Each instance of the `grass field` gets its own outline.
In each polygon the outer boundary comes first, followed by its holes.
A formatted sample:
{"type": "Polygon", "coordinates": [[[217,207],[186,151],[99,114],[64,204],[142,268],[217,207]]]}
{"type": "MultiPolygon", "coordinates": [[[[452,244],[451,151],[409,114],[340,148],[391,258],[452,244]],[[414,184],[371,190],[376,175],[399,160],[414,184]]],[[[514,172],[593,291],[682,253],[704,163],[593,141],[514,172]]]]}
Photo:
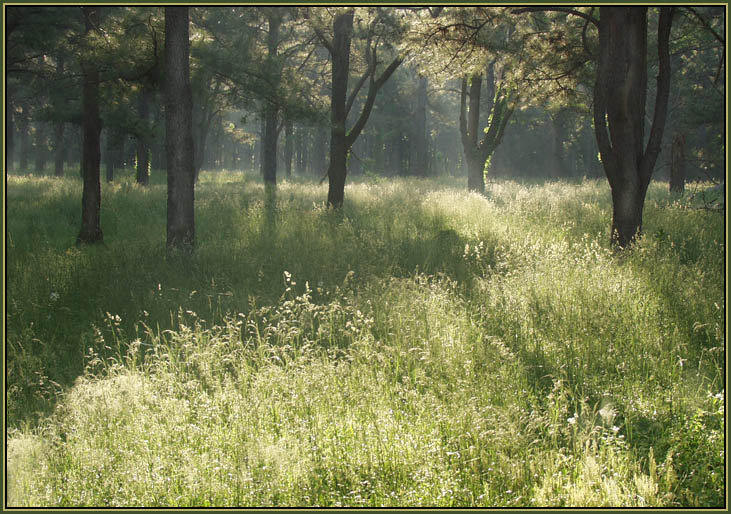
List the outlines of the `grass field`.
{"type": "Polygon", "coordinates": [[[611,208],[607,181],[489,184],[487,198],[466,193],[458,182],[407,179],[352,182],[341,213],[325,210],[326,187],[290,181],[279,185],[275,209],[265,208],[260,180],[239,172],[203,173],[196,191],[197,248],[192,256],[169,256],[165,250],[165,186],[159,181],[147,188],[136,186],[129,174],[103,187],[102,221],[105,243],[91,248],[73,245],[80,225],[80,180],[25,176],[7,177],[6,286],[6,375],[8,506],[723,506],[725,501],[725,237],[723,215],[690,207],[688,198],[669,195],[666,183],[652,183],[645,206],[643,239],[630,251],[615,254],[608,248],[611,208]]]}

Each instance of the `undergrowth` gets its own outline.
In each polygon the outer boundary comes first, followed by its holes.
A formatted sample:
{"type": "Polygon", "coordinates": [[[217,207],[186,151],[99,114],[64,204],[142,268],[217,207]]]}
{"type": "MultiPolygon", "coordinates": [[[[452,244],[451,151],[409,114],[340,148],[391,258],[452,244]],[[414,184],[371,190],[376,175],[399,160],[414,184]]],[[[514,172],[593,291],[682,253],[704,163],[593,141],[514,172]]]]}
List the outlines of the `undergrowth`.
{"type": "Polygon", "coordinates": [[[74,247],[81,184],[75,179],[7,177],[7,336],[8,489],[10,506],[94,507],[359,506],[719,507],[725,503],[725,243],[723,218],[666,193],[666,184],[651,184],[645,211],[644,236],[632,250],[617,253],[608,248],[609,192],[604,181],[523,185],[509,181],[490,184],[486,198],[421,180],[365,181],[349,185],[341,213],[324,208],[324,188],[306,183],[281,183],[275,205],[265,204],[261,183],[244,174],[203,174],[197,189],[197,249],[192,256],[169,256],[164,249],[164,185],[141,188],[127,178],[103,188],[103,246],[74,247]]]}

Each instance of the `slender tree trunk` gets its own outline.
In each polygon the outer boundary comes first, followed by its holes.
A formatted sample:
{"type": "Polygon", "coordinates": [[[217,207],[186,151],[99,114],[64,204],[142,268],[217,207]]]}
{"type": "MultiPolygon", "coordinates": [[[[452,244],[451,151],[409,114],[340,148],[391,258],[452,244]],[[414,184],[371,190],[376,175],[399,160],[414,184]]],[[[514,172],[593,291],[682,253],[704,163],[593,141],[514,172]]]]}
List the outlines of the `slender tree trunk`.
{"type": "Polygon", "coordinates": [[[27,109],[24,105],[22,114],[18,126],[20,134],[20,146],[19,169],[23,171],[27,171],[30,152],[29,118],[27,109]]]}
{"type": "MultiPolygon", "coordinates": [[[[82,204],[82,220],[81,229],[76,242],[89,244],[103,241],[103,235],[100,225],[101,193],[100,174],[100,144],[101,122],[99,111],[99,73],[95,63],[91,59],[83,61],[83,130],[82,171],[83,181],[82,204]]],[[[86,38],[93,31],[98,30],[100,17],[100,7],[82,7],[85,20],[86,38]]]]}
{"type": "MultiPolygon", "coordinates": [[[[217,114],[212,100],[208,100],[203,106],[199,106],[194,105],[194,136],[196,145],[194,151],[195,180],[197,182],[201,170],[205,161],[207,138],[209,132],[213,121],[217,114]]],[[[212,97],[215,98],[220,92],[221,85],[220,81],[216,80],[212,97]]]]}
{"type": "Polygon", "coordinates": [[[327,201],[329,206],[337,208],[342,206],[344,199],[344,191],[347,169],[347,146],[346,123],[347,116],[346,101],[350,63],[350,48],[353,29],[354,11],[350,10],[335,17],[333,24],[334,35],[331,48],[332,68],[331,121],[331,136],[330,159],[328,172],[329,184],[327,201]]]}
{"type": "MultiPolygon", "coordinates": [[[[267,101],[264,112],[263,139],[262,170],[264,181],[267,186],[276,186],[277,158],[277,145],[279,133],[277,129],[278,112],[279,108],[277,103],[278,99],[272,95],[267,101]]],[[[281,22],[281,17],[279,11],[271,10],[268,15],[267,58],[270,69],[274,67],[273,64],[277,56],[277,49],[279,42],[279,29],[281,22]]]]}
{"type": "Polygon", "coordinates": [[[643,206],[652,171],[659,153],[667,112],[670,77],[669,38],[673,12],[671,7],[661,7],[658,28],[659,71],[653,121],[646,147],[644,133],[647,90],[647,7],[601,7],[599,25],[599,56],[594,94],[594,118],[595,130],[605,172],[612,191],[613,209],[611,241],[615,247],[624,248],[630,245],[641,231],[643,206]]]}
{"type": "Polygon", "coordinates": [[[5,160],[6,170],[9,171],[14,170],[15,140],[14,134],[15,128],[13,121],[14,116],[13,111],[13,106],[9,98],[10,93],[9,90],[6,94],[6,105],[5,103],[6,111],[5,121],[6,135],[6,151],[5,160]]]}
{"type": "Polygon", "coordinates": [[[469,84],[469,94],[467,94],[467,78],[463,79],[461,97],[460,125],[467,129],[462,131],[462,140],[468,172],[468,190],[483,194],[485,190],[484,173],[484,164],[479,151],[478,142],[479,120],[482,79],[481,75],[473,75],[469,84]],[[468,114],[465,110],[467,98],[469,98],[469,109],[468,114]]]}
{"type": "Polygon", "coordinates": [[[57,177],[62,177],[64,173],[64,159],[65,155],[64,134],[64,123],[60,122],[54,123],[54,175],[57,177]]]}
{"type": "Polygon", "coordinates": [[[167,249],[191,251],[195,243],[194,194],[195,183],[193,157],[192,114],[192,97],[190,83],[189,60],[189,28],[188,7],[165,7],[165,108],[166,146],[167,180],[168,193],[167,198],[167,249]]]}
{"type": "Polygon", "coordinates": [[[46,127],[45,123],[35,123],[35,172],[40,174],[44,171],[47,158],[47,153],[48,153],[46,137],[46,127]]]}
{"type": "Polygon", "coordinates": [[[106,151],[104,155],[105,166],[106,170],[106,182],[113,182],[114,178],[115,159],[113,143],[113,137],[112,133],[108,129],[106,140],[106,151]]]}
{"type": "MultiPolygon", "coordinates": [[[[54,122],[54,175],[57,177],[62,177],[64,172],[64,152],[66,151],[64,141],[64,123],[60,121],[54,122]]],[[[65,60],[63,54],[59,54],[56,73],[59,78],[63,77],[65,70],[65,60]]],[[[56,99],[55,98],[57,104],[61,100],[56,99]]]]}
{"type": "Polygon", "coordinates": [[[277,110],[275,106],[268,105],[264,115],[264,127],[262,161],[262,173],[265,184],[271,186],[276,186],[277,156],[277,142],[278,138],[277,127],[277,110]]]}
{"type": "Polygon", "coordinates": [[[149,107],[151,92],[147,87],[143,87],[140,95],[138,107],[138,114],[142,123],[143,128],[143,132],[137,136],[137,158],[136,181],[137,183],[145,186],[149,184],[149,148],[147,139],[148,135],[149,117],[149,107]]]}
{"type": "MultiPolygon", "coordinates": [[[[485,190],[485,173],[494,152],[501,142],[508,122],[514,109],[511,104],[509,96],[496,86],[490,85],[495,90],[494,99],[490,102],[491,106],[488,126],[485,129],[482,139],[478,139],[479,127],[479,117],[482,76],[473,76],[470,84],[469,101],[469,114],[466,109],[467,99],[467,77],[462,80],[459,123],[461,140],[467,166],[468,178],[468,190],[484,194],[485,190]]],[[[494,83],[492,71],[490,66],[488,72],[488,78],[494,83]]]]}
{"type": "Polygon", "coordinates": [[[10,171],[15,169],[14,168],[15,140],[14,135],[14,130],[15,128],[12,121],[12,114],[7,111],[6,120],[6,154],[5,158],[6,164],[6,170],[10,171]]]}
{"type": "Polygon", "coordinates": [[[427,176],[428,156],[426,125],[427,87],[427,78],[422,75],[419,79],[413,129],[413,144],[411,145],[410,162],[410,175],[419,176],[427,176]]]}
{"type": "Polygon", "coordinates": [[[287,177],[290,178],[292,177],[292,171],[293,149],[294,145],[293,128],[293,124],[291,120],[287,120],[285,123],[285,135],[284,154],[285,172],[287,177]]]}
{"type": "Polygon", "coordinates": [[[669,188],[670,192],[683,193],[684,191],[685,179],[685,139],[684,135],[680,133],[676,133],[673,139],[671,151],[671,170],[669,188]]]}

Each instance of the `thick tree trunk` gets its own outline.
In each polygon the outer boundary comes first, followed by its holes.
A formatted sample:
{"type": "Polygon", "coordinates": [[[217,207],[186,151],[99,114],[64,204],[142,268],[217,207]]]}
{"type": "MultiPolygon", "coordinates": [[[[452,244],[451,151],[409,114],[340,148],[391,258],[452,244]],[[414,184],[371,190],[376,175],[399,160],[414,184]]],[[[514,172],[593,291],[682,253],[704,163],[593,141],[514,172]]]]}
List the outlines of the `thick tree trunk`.
{"type": "Polygon", "coordinates": [[[193,158],[192,113],[192,97],[190,85],[189,60],[189,28],[188,7],[165,7],[165,108],[167,183],[167,248],[172,249],[190,251],[194,247],[195,239],[194,204],[194,190],[195,186],[193,158]]]}
{"type": "Polygon", "coordinates": [[[478,192],[476,193],[484,194],[485,190],[484,171],[485,162],[478,156],[466,156],[468,176],[468,191],[478,192]]]}
{"type": "Polygon", "coordinates": [[[145,186],[149,184],[149,148],[147,139],[148,135],[149,115],[149,106],[151,93],[146,87],[141,90],[138,107],[138,114],[142,123],[143,129],[143,133],[137,136],[137,157],[136,180],[137,183],[145,186]]]}
{"type": "Polygon", "coordinates": [[[640,183],[638,181],[625,184],[622,188],[612,187],[613,214],[612,229],[613,236],[612,240],[614,244],[621,248],[628,246],[641,231],[643,208],[648,183],[640,183]]]}
{"type": "MultiPolygon", "coordinates": [[[[83,127],[82,168],[83,183],[82,202],[82,223],[80,232],[77,238],[77,242],[86,244],[97,243],[103,241],[103,235],[100,225],[101,194],[100,173],[100,145],[101,123],[99,111],[99,73],[95,63],[89,59],[83,62],[83,127]]],[[[87,37],[93,31],[98,30],[100,15],[100,7],[83,7],[87,37]]]]}
{"type": "Polygon", "coordinates": [[[670,192],[683,193],[684,191],[685,179],[685,138],[681,133],[676,133],[673,139],[671,151],[671,169],[669,187],[670,192]]]}
{"type": "Polygon", "coordinates": [[[595,130],[605,172],[612,190],[613,214],[611,241],[614,246],[624,248],[631,244],[641,231],[643,206],[652,171],[658,155],[666,118],[670,76],[669,37],[672,18],[672,7],[661,7],[658,29],[659,72],[654,116],[649,138],[645,149],[644,134],[647,85],[647,7],[601,7],[599,25],[599,57],[594,95],[594,118],[595,130]]]}

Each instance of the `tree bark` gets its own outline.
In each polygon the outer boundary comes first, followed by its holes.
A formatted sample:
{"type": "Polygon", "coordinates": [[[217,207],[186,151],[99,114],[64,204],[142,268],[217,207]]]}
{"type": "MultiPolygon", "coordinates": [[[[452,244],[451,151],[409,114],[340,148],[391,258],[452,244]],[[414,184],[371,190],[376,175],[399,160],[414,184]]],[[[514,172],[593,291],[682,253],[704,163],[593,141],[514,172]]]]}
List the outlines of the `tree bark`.
{"type": "Polygon", "coordinates": [[[645,116],[647,89],[647,7],[601,7],[599,25],[599,53],[596,83],[594,91],[594,117],[595,131],[604,169],[612,191],[613,215],[611,238],[612,245],[623,249],[633,242],[641,231],[643,207],[653,168],[659,153],[667,112],[670,78],[669,39],[672,17],[672,7],[661,7],[658,29],[659,72],[654,117],[646,148],[644,141],[645,116]]]}
{"type": "Polygon", "coordinates": [[[189,58],[189,28],[188,7],[165,7],[165,110],[167,181],[167,248],[191,252],[195,243],[194,194],[195,184],[193,158],[192,114],[192,97],[190,83],[189,58]]]}
{"type": "MultiPolygon", "coordinates": [[[[265,184],[269,186],[276,186],[277,158],[277,145],[279,133],[277,129],[278,112],[279,108],[274,90],[268,99],[267,98],[264,110],[264,123],[262,163],[262,173],[265,184]]],[[[271,10],[268,15],[267,60],[270,65],[268,69],[273,70],[273,63],[277,56],[277,49],[279,42],[279,29],[281,22],[281,15],[276,10],[271,10]]],[[[277,78],[272,77],[275,83],[279,81],[277,78]]]]}
{"type": "Polygon", "coordinates": [[[335,17],[333,24],[334,35],[331,48],[332,70],[331,117],[331,140],[329,170],[328,169],[329,185],[327,202],[329,206],[337,208],[342,206],[344,199],[344,188],[347,170],[347,146],[346,123],[347,114],[346,101],[350,63],[350,50],[353,27],[354,12],[352,9],[335,17]]]}
{"type": "MultiPolygon", "coordinates": [[[[77,243],[90,244],[104,241],[100,223],[101,195],[100,172],[100,145],[101,123],[99,111],[99,73],[95,62],[90,59],[85,59],[82,64],[83,76],[83,126],[82,161],[81,165],[83,180],[82,205],[82,220],[81,229],[77,239],[77,243]]],[[[100,7],[82,7],[85,20],[85,34],[87,38],[92,31],[98,30],[100,17],[100,7]]]]}

